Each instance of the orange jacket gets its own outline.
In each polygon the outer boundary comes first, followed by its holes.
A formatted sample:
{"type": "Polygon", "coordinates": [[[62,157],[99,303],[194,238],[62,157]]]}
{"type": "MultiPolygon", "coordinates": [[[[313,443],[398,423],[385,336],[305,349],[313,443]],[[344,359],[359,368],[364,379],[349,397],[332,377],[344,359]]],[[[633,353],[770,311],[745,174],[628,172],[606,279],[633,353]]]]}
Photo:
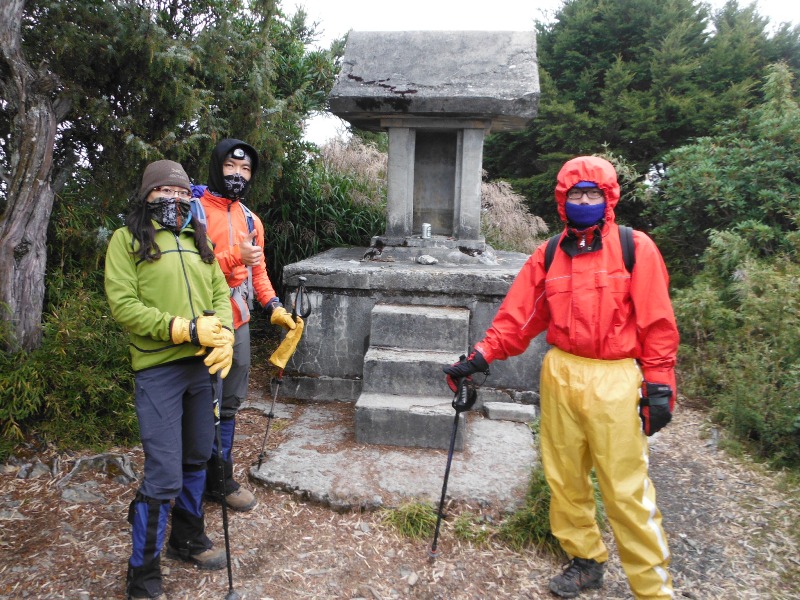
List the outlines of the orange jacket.
{"type": "MultiPolygon", "coordinates": [[[[522,267],[485,336],[475,347],[488,362],[523,353],[534,337],[546,330],[548,343],[577,356],[607,360],[631,358],[637,359],[646,381],[669,384],[676,392],[675,366],[679,335],[668,291],[669,277],[662,258],[654,242],[645,233],[633,231],[636,264],[631,275],[625,269],[614,212],[621,193],[613,167],[608,161],[593,157],[581,157],[568,162],[559,174],[556,192],[559,214],[566,224],[566,192],[580,181],[595,181],[604,192],[607,205],[600,250],[582,252],[571,258],[562,248],[556,252],[549,271],[545,272],[545,243],[539,246],[522,267]]],[[[589,245],[596,242],[589,236],[589,245]]]]}
{"type": "MultiPolygon", "coordinates": [[[[208,235],[213,242],[215,254],[229,286],[232,290],[246,282],[249,274],[247,267],[243,264],[239,248],[240,243],[248,237],[249,233],[245,214],[239,202],[216,196],[206,189],[200,199],[206,214],[208,235]]],[[[252,284],[255,294],[255,299],[263,306],[277,296],[267,272],[266,262],[263,258],[261,263],[252,267],[252,284]]],[[[231,300],[235,329],[250,320],[249,310],[232,296],[231,300]]],[[[256,231],[255,243],[264,248],[264,228],[260,219],[253,213],[254,226],[256,231]]]]}

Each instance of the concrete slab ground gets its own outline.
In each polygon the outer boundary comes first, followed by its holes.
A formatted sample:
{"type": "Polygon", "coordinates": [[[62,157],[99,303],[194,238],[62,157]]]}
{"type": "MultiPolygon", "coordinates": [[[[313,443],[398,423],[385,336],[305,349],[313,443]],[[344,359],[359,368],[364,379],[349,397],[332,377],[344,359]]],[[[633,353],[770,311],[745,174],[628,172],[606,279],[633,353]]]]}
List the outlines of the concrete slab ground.
{"type": "MultiPolygon", "coordinates": [[[[281,433],[281,443],[267,453],[260,469],[255,465],[250,468],[250,477],[267,486],[291,492],[339,511],[376,509],[382,507],[394,507],[413,500],[428,501],[437,506],[441,496],[448,455],[448,450],[408,448],[392,446],[360,444],[355,441],[354,404],[347,402],[316,402],[305,401],[295,404],[277,402],[274,413],[276,419],[290,415],[290,423],[281,433]]],[[[447,487],[447,499],[487,507],[502,511],[512,511],[522,504],[529,483],[531,470],[536,456],[533,434],[526,424],[510,421],[490,420],[473,411],[468,414],[464,452],[454,452],[447,487]]],[[[266,411],[269,407],[263,404],[250,403],[243,406],[266,411]]]]}

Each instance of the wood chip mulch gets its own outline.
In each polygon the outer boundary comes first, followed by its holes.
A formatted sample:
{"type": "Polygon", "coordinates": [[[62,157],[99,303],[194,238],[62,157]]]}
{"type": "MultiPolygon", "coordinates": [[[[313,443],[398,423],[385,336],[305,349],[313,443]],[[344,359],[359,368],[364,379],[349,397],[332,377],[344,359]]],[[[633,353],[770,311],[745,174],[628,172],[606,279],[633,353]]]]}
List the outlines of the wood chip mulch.
{"type": "MultiPolygon", "coordinates": [[[[418,599],[422,600],[533,599],[550,597],[547,581],[561,569],[558,560],[531,550],[518,553],[495,541],[479,546],[457,540],[452,529],[452,516],[461,511],[482,513],[482,507],[455,507],[443,524],[439,540],[439,557],[432,563],[427,554],[431,540],[416,541],[399,537],[382,519],[381,513],[340,513],[249,481],[260,503],[250,514],[229,513],[234,588],[243,599],[418,599]]],[[[673,555],[672,569],[677,597],[704,599],[800,598],[800,499],[796,490],[784,489],[781,473],[768,472],[746,460],[736,459],[716,448],[715,436],[702,412],[685,407],[677,411],[673,423],[651,441],[651,471],[673,555]]],[[[90,453],[67,455],[39,451],[36,457],[52,471],[30,480],[18,478],[19,465],[10,462],[0,468],[0,600],[23,598],[124,599],[124,579],[131,538],[125,516],[137,485],[114,479],[120,473],[71,472],[78,459],[90,453]],[[69,486],[82,485],[101,499],[95,502],[75,502],[64,498],[60,481],[70,475],[69,486]]],[[[167,599],[224,598],[228,591],[227,571],[205,572],[167,558],[162,562],[167,599]]],[[[243,410],[238,420],[237,480],[246,481],[246,468],[258,460],[267,418],[257,410],[243,410]]],[[[631,598],[610,534],[605,534],[611,553],[604,589],[580,597],[594,600],[631,598]]],[[[207,503],[207,531],[217,544],[223,544],[220,506],[207,503]]],[[[139,448],[116,448],[110,452],[129,456],[134,470],[140,472],[143,459],[139,448]]],[[[273,421],[268,448],[280,444],[284,428],[280,419],[273,421]]]]}

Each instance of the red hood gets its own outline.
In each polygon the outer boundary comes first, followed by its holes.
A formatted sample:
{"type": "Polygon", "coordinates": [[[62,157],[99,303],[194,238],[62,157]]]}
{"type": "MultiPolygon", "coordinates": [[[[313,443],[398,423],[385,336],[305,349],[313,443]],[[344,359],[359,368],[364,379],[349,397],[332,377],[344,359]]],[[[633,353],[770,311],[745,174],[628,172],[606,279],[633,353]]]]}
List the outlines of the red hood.
{"type": "Polygon", "coordinates": [[[566,223],[567,221],[565,208],[567,191],[581,181],[588,181],[595,182],[604,193],[606,202],[606,222],[611,223],[615,221],[614,209],[620,199],[620,190],[616,172],[612,164],[606,160],[595,156],[579,156],[565,163],[558,174],[555,195],[561,220],[566,223]]]}

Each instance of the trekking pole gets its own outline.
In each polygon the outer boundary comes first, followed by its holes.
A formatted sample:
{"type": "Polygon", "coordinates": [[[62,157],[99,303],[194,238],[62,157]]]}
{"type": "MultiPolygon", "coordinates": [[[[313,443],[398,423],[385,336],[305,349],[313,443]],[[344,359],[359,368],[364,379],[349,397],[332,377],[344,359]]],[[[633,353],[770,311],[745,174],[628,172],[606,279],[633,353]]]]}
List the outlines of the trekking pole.
{"type": "Polygon", "coordinates": [[[434,560],[438,557],[437,544],[442,516],[443,509],[456,438],[461,413],[469,409],[475,403],[475,390],[469,388],[467,378],[461,378],[453,400],[452,405],[456,412],[453,424],[447,460],[439,507],[437,515],[437,519],[433,541],[430,549],[428,553],[430,559],[434,560]]]}
{"type": "Polygon", "coordinates": [[[283,369],[280,369],[276,377],[271,380],[275,386],[273,394],[271,406],[268,415],[267,413],[268,420],[263,441],[262,444],[261,451],[258,458],[257,470],[260,470],[263,460],[265,457],[265,449],[271,424],[274,417],[274,408],[279,389],[282,382],[283,369]]]}
{"type": "MultiPolygon", "coordinates": [[[[292,303],[292,319],[297,323],[298,307],[300,316],[303,320],[311,314],[311,308],[305,287],[306,277],[300,276],[298,288],[292,303]]],[[[265,456],[265,450],[271,424],[274,417],[274,409],[278,393],[282,380],[284,370],[281,366],[278,371],[277,376],[271,380],[275,385],[270,409],[267,415],[268,420],[262,445],[257,464],[257,470],[260,470],[265,456]]]]}
{"type": "MultiPolygon", "coordinates": [[[[211,376],[215,433],[217,449],[217,457],[220,467],[220,480],[222,492],[222,514],[223,528],[229,589],[224,600],[241,600],[240,596],[233,588],[233,584],[227,506],[227,492],[225,484],[225,469],[221,466],[224,464],[222,455],[220,395],[221,380],[217,372],[211,376]]],[[[211,316],[216,313],[212,310],[204,310],[204,315],[211,316]]]]}

